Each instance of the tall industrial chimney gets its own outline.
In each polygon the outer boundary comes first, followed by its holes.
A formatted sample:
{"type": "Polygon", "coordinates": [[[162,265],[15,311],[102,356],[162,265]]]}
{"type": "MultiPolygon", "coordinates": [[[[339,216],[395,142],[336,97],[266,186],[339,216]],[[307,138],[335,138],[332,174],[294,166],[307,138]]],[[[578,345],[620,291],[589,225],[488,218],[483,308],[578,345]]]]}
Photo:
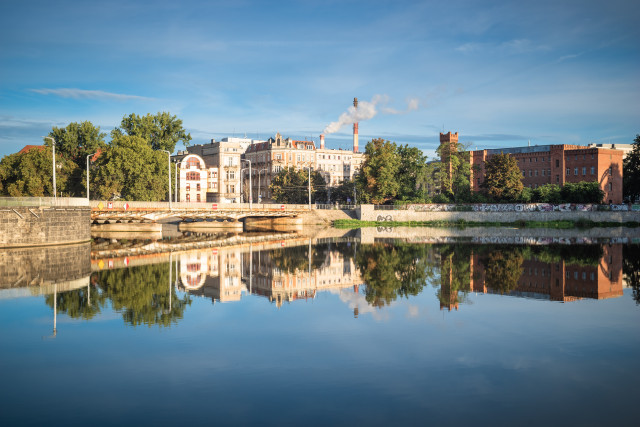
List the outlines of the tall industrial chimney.
{"type": "Polygon", "coordinates": [[[325,141],[324,134],[321,134],[320,137],[320,149],[324,149],[325,147],[325,141]]]}
{"type": "MultiPolygon", "coordinates": [[[[353,152],[356,153],[358,152],[358,122],[353,123],[353,152]]],[[[358,99],[354,98],[353,104],[357,111],[358,103],[358,99]]]]}

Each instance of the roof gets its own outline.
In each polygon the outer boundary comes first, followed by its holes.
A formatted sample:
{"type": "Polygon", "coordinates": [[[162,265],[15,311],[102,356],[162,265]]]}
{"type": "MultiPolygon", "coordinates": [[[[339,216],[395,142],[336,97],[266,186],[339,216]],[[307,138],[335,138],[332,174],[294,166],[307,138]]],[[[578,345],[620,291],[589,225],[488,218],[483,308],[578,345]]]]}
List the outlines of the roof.
{"type": "Polygon", "coordinates": [[[25,147],[21,149],[18,153],[21,154],[26,153],[32,150],[33,149],[37,149],[41,150],[45,148],[45,146],[43,145],[26,145],[25,147]]]}

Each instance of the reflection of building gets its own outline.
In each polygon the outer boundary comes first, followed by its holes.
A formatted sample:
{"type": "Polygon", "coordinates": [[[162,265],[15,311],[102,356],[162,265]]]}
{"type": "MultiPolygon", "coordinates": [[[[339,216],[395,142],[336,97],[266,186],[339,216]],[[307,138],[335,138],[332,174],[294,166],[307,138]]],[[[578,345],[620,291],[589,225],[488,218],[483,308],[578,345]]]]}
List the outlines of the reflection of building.
{"type": "MultiPolygon", "coordinates": [[[[583,298],[602,299],[622,296],[622,245],[617,245],[603,247],[604,255],[597,265],[566,264],[562,259],[555,262],[547,262],[537,259],[530,259],[522,261],[522,272],[517,282],[517,286],[509,295],[537,298],[568,302],[583,298]]],[[[482,262],[481,256],[474,254],[471,258],[470,274],[471,280],[470,290],[474,292],[489,293],[495,291],[486,285],[485,267],[482,262]]]]}
{"type": "Polygon", "coordinates": [[[361,278],[352,258],[345,257],[337,251],[329,250],[323,263],[319,268],[308,270],[283,271],[277,266],[272,256],[272,252],[268,251],[245,253],[243,276],[247,282],[251,278],[250,291],[254,294],[264,296],[281,308],[284,301],[289,302],[301,299],[315,298],[317,292],[348,287],[353,288],[361,283],[361,278]]]}
{"type": "Polygon", "coordinates": [[[182,288],[192,294],[204,296],[222,302],[239,301],[242,293],[246,289],[241,279],[241,253],[239,247],[224,249],[217,248],[187,252],[179,255],[179,275],[182,288]]]}

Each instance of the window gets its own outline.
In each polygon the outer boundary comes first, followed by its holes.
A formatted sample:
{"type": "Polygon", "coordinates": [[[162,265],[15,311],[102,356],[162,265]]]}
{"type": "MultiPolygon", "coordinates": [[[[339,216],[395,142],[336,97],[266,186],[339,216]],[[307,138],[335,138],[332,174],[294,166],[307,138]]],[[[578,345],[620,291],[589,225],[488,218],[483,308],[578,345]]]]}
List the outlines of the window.
{"type": "Polygon", "coordinates": [[[218,174],[217,171],[211,171],[210,173],[212,178],[217,178],[218,174]]]}
{"type": "Polygon", "coordinates": [[[590,169],[590,174],[593,175],[595,174],[595,168],[593,165],[590,169]]]}
{"type": "Polygon", "coordinates": [[[582,174],[583,176],[586,175],[586,167],[583,167],[582,170],[582,174]]]}
{"type": "Polygon", "coordinates": [[[556,159],[556,165],[554,166],[559,167],[559,159],[556,159]]]}
{"type": "Polygon", "coordinates": [[[525,177],[526,175],[526,171],[523,170],[522,173],[522,177],[525,177]]]}
{"type": "Polygon", "coordinates": [[[542,176],[545,176],[545,169],[542,169],[542,176]]]}
{"type": "Polygon", "coordinates": [[[574,175],[577,176],[578,174],[578,168],[576,168],[578,167],[574,168],[574,175]]]}
{"type": "Polygon", "coordinates": [[[608,185],[610,193],[612,190],[612,183],[610,183],[608,185]]]}
{"type": "Polygon", "coordinates": [[[569,176],[570,174],[570,170],[568,167],[566,170],[566,175],[569,176]]]}
{"type": "Polygon", "coordinates": [[[189,202],[190,202],[190,194],[186,194],[186,201],[189,202]]]}
{"type": "Polygon", "coordinates": [[[196,185],[196,190],[199,191],[201,190],[201,185],[202,184],[198,183],[196,185]]]}
{"type": "Polygon", "coordinates": [[[186,191],[190,191],[190,185],[188,182],[186,185],[186,191]]]}
{"type": "Polygon", "coordinates": [[[201,200],[201,195],[198,193],[196,197],[197,197],[197,202],[200,202],[201,200]]]}
{"type": "Polygon", "coordinates": [[[235,185],[231,184],[233,185],[228,185],[227,188],[227,192],[231,194],[235,193],[235,185]]]}
{"type": "Polygon", "coordinates": [[[538,171],[536,168],[535,172],[535,176],[538,176],[538,171]]]}
{"type": "Polygon", "coordinates": [[[559,183],[559,175],[556,175],[556,183],[559,183]]]}
{"type": "Polygon", "coordinates": [[[200,167],[200,163],[198,159],[194,157],[190,157],[187,161],[186,165],[188,169],[189,168],[198,168],[200,167]]]}
{"type": "Polygon", "coordinates": [[[217,182],[210,182],[209,184],[209,188],[212,189],[217,189],[217,182]]]}
{"type": "Polygon", "coordinates": [[[609,171],[608,169],[609,175],[612,175],[612,167],[609,167],[609,171]]]}
{"type": "Polygon", "coordinates": [[[200,176],[199,172],[191,171],[186,173],[186,180],[191,181],[196,181],[200,180],[200,176]]]}
{"type": "Polygon", "coordinates": [[[532,175],[532,170],[529,170],[529,177],[533,176],[532,175]]]}
{"type": "Polygon", "coordinates": [[[235,171],[233,170],[229,170],[226,172],[227,180],[231,180],[235,179],[235,171]]]}

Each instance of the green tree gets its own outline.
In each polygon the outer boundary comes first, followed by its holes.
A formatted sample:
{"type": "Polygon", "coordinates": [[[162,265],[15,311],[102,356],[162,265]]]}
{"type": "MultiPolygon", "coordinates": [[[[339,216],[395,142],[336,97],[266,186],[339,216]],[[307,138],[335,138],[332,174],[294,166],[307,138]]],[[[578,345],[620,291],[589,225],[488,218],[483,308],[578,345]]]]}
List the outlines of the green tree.
{"type": "Polygon", "coordinates": [[[359,198],[363,203],[367,203],[382,204],[394,198],[397,194],[400,187],[397,177],[400,166],[400,157],[397,151],[397,147],[395,143],[381,139],[374,139],[367,143],[365,150],[365,159],[357,178],[359,198]]]}
{"type": "MultiPolygon", "coordinates": [[[[78,197],[86,196],[86,180],[84,179],[86,170],[86,157],[91,154],[100,152],[106,148],[106,144],[104,140],[105,133],[100,132],[100,128],[95,126],[90,121],[85,121],[80,123],[72,122],[64,128],[53,127],[48,136],[53,137],[56,142],[56,157],[74,162],[77,168],[74,168],[67,187],[68,193],[73,196],[78,197]]],[[[45,139],[45,145],[50,147],[53,142],[49,139],[45,139]]]]}
{"type": "Polygon", "coordinates": [[[633,292],[633,298],[637,305],[640,305],[640,245],[635,244],[633,245],[627,245],[623,246],[623,261],[622,268],[624,279],[628,286],[632,288],[633,292]]]}
{"type": "Polygon", "coordinates": [[[189,145],[191,139],[191,135],[185,132],[181,120],[167,112],[160,112],[155,115],[148,114],[145,116],[139,116],[133,113],[128,116],[123,117],[120,128],[115,128],[111,133],[113,140],[123,135],[136,136],[143,138],[149,143],[154,150],[166,150],[173,153],[176,145],[178,141],[182,141],[185,145],[189,145]]]}
{"type": "Polygon", "coordinates": [[[398,171],[397,179],[399,184],[398,195],[398,199],[408,201],[420,203],[425,201],[427,197],[427,184],[429,176],[427,168],[427,158],[421,150],[415,147],[404,146],[400,145],[397,148],[401,166],[398,171]]]}
{"type": "MultiPolygon", "coordinates": [[[[271,191],[272,197],[277,203],[298,204],[304,204],[308,203],[309,180],[308,171],[303,169],[297,169],[290,167],[280,171],[272,180],[269,187],[271,191]]],[[[326,186],[324,179],[318,171],[311,171],[311,194],[312,202],[315,202],[317,197],[321,197],[326,186]]]]}
{"type": "Polygon", "coordinates": [[[629,198],[632,202],[640,198],[640,134],[637,134],[634,140],[633,149],[624,160],[623,165],[623,193],[625,198],[629,198]]]}
{"type": "Polygon", "coordinates": [[[470,179],[471,168],[470,163],[470,155],[466,146],[458,142],[445,142],[440,144],[436,152],[440,158],[440,162],[436,166],[436,172],[437,178],[441,185],[442,195],[450,201],[461,202],[466,202],[471,198],[470,179]]]}
{"type": "Polygon", "coordinates": [[[84,287],[82,288],[65,292],[60,292],[56,294],[50,294],[45,297],[45,302],[49,307],[54,308],[54,297],[56,300],[56,308],[59,314],[63,313],[72,318],[80,318],[86,320],[91,319],[100,312],[105,303],[106,298],[102,293],[96,289],[91,290],[84,287]]]}
{"type": "Polygon", "coordinates": [[[485,170],[486,168],[485,179],[482,185],[487,191],[489,196],[499,201],[515,201],[522,191],[523,187],[521,179],[521,173],[518,167],[517,160],[509,154],[500,153],[492,156],[486,163],[485,170]]]}
{"type": "MultiPolygon", "coordinates": [[[[0,162],[0,194],[12,197],[53,197],[53,168],[52,149],[48,146],[38,146],[22,153],[15,153],[4,157],[0,162]]],[[[74,194],[69,186],[70,177],[74,175],[77,167],[73,162],[63,157],[56,156],[56,188],[59,196],[69,196],[74,194]]]]}
{"type": "Polygon", "coordinates": [[[132,136],[119,136],[114,138],[96,161],[95,170],[92,176],[92,186],[101,199],[109,199],[115,194],[126,200],[149,201],[160,201],[168,198],[168,181],[167,158],[166,153],[155,151],[142,137],[132,136]]]}
{"type": "Polygon", "coordinates": [[[563,203],[601,203],[604,197],[605,193],[600,187],[600,184],[596,181],[590,182],[582,181],[584,182],[572,183],[566,183],[561,189],[561,198],[563,203]]]}

